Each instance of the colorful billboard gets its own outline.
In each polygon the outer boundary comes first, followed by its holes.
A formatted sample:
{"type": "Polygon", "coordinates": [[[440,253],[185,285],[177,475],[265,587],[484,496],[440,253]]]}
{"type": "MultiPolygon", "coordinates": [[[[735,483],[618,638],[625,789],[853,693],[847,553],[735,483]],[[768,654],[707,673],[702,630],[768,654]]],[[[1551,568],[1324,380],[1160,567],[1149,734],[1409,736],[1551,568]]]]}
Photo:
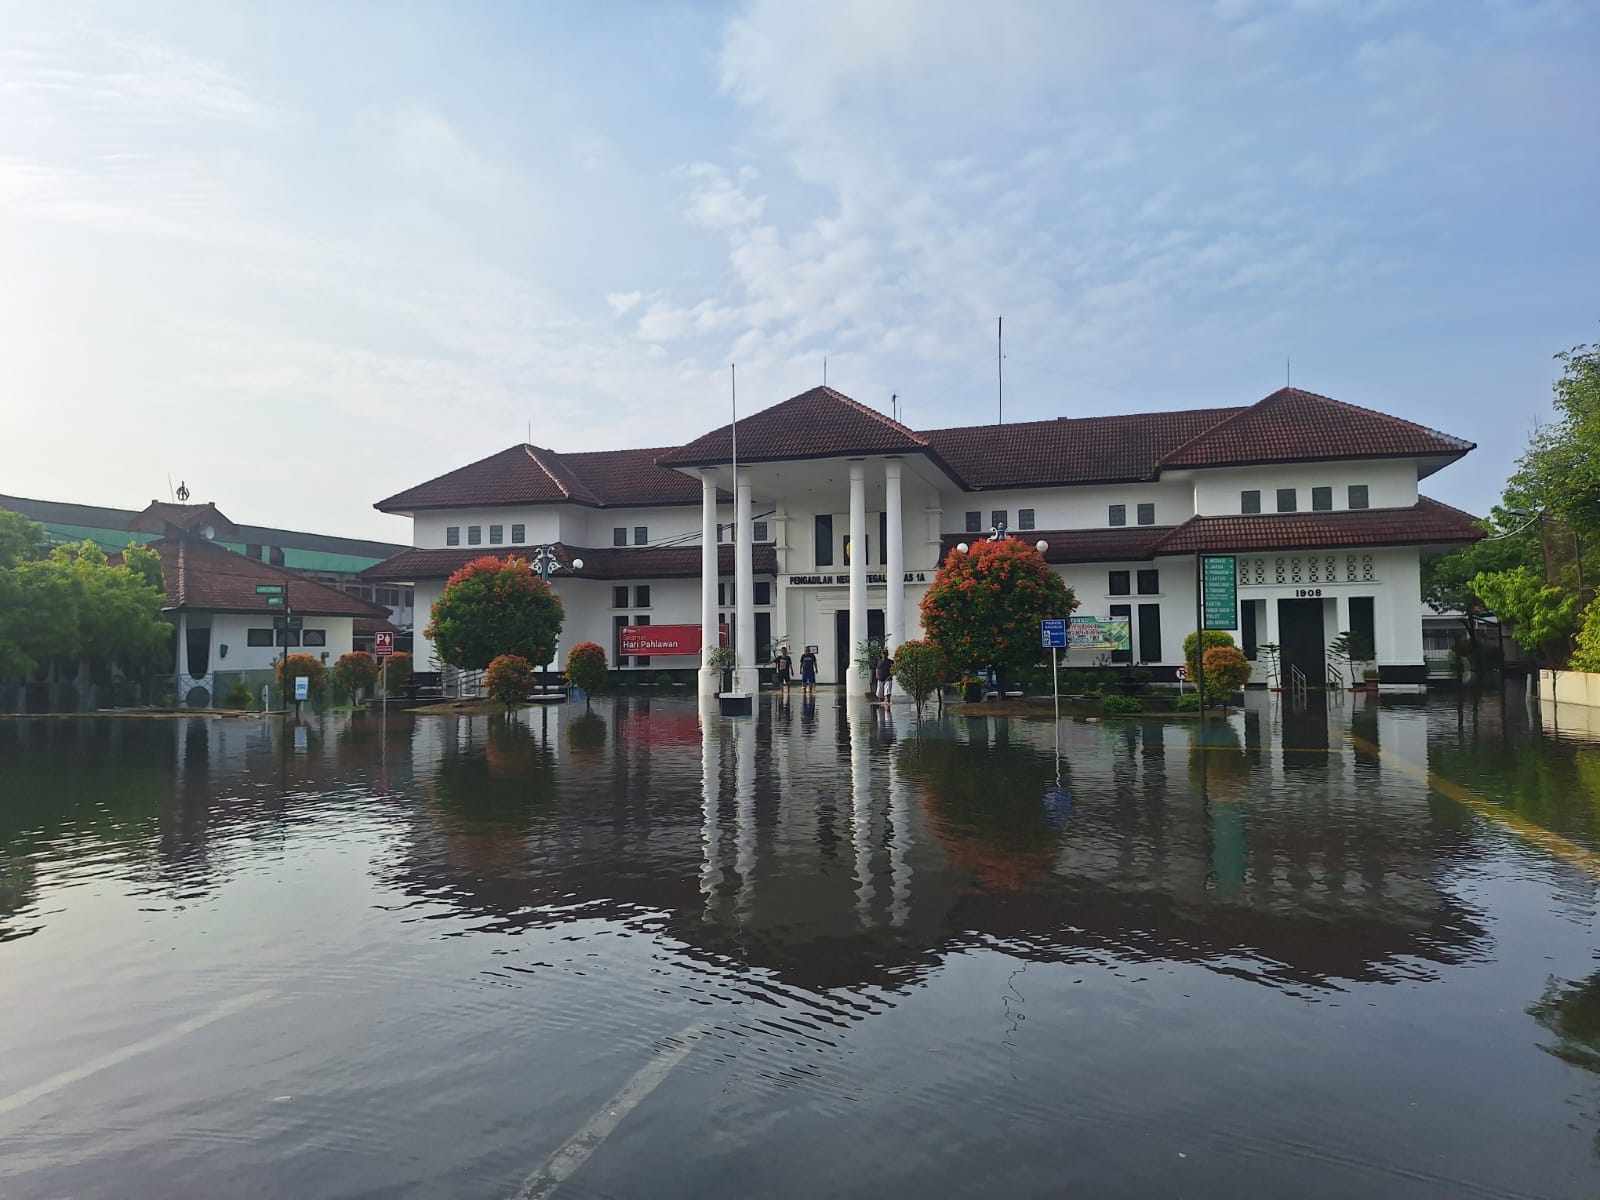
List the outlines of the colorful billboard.
{"type": "MultiPolygon", "coordinates": [[[[703,649],[701,638],[701,625],[696,624],[668,625],[623,626],[620,630],[617,653],[624,655],[659,656],[699,656],[703,649]]],[[[719,626],[721,645],[726,643],[726,626],[719,626]]]]}
{"type": "Polygon", "coordinates": [[[1067,635],[1067,650],[1111,651],[1131,649],[1130,622],[1127,618],[1075,616],[1069,620],[1067,635]]]}

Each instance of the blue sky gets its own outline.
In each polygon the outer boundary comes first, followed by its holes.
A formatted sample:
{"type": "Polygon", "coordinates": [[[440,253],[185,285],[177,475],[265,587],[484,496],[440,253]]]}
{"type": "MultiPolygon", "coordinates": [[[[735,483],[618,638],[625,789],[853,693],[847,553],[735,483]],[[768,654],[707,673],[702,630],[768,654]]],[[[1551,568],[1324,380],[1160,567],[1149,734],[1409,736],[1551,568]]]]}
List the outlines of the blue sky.
{"type": "Polygon", "coordinates": [[[1282,384],[1289,357],[1295,384],[1473,438],[1481,449],[1426,484],[1436,497],[1482,512],[1547,406],[1556,350],[1600,339],[1600,7],[1583,0],[1222,0],[970,4],[970,0],[763,2],[718,5],[10,4],[0,39],[0,386],[10,433],[0,491],[133,507],[166,493],[168,473],[239,520],[405,539],[405,524],[371,511],[372,500],[523,439],[566,450],[675,443],[725,421],[728,362],[737,360],[745,410],[776,402],[822,379],[884,411],[897,392],[908,423],[924,428],[994,419],[996,315],[1005,314],[1007,419],[1250,403],[1282,384]]]}

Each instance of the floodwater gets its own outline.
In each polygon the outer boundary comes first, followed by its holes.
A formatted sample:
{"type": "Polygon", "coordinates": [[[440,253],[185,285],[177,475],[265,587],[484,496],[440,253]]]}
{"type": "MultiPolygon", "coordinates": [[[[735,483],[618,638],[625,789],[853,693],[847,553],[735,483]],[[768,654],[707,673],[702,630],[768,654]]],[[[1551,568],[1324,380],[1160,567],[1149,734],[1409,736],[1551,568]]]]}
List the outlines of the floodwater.
{"type": "Polygon", "coordinates": [[[1600,958],[1596,958],[1600,746],[1541,735],[1520,700],[1348,701],[1299,713],[1265,695],[1203,735],[1181,720],[1071,724],[992,719],[916,721],[824,692],[814,704],[768,698],[757,721],[702,720],[693,699],[624,699],[502,717],[333,718],[299,730],[260,718],[0,721],[0,1198],[258,1197],[1593,1197],[1600,1194],[1600,958]]]}

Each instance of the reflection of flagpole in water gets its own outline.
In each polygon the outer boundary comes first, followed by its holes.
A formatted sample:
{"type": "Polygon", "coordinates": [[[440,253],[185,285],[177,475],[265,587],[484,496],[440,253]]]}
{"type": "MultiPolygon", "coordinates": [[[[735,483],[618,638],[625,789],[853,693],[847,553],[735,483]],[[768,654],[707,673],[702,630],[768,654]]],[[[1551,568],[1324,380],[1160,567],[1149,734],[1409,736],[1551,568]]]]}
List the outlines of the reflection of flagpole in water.
{"type": "Polygon", "coordinates": [[[702,732],[702,795],[703,813],[702,846],[703,859],[700,884],[704,905],[704,919],[710,922],[723,876],[721,862],[719,806],[721,765],[721,743],[713,724],[713,705],[707,702],[711,698],[701,696],[700,721],[702,732]]]}
{"type": "Polygon", "coordinates": [[[754,797],[756,743],[756,720],[752,719],[734,722],[737,740],[735,750],[736,866],[740,879],[737,901],[738,916],[741,921],[748,919],[755,900],[756,832],[754,797]]]}
{"type": "MultiPolygon", "coordinates": [[[[890,750],[888,765],[889,814],[892,830],[889,848],[893,896],[891,911],[891,924],[897,927],[904,924],[908,916],[912,871],[908,857],[911,840],[908,789],[898,770],[898,755],[894,751],[897,747],[890,750]]],[[[892,715],[889,720],[892,727],[892,715]]]]}
{"type": "Polygon", "coordinates": [[[859,920],[863,927],[870,925],[870,911],[873,895],[871,876],[871,809],[868,725],[865,715],[852,712],[849,718],[852,796],[852,837],[855,853],[855,875],[857,882],[857,908],[859,920]]]}

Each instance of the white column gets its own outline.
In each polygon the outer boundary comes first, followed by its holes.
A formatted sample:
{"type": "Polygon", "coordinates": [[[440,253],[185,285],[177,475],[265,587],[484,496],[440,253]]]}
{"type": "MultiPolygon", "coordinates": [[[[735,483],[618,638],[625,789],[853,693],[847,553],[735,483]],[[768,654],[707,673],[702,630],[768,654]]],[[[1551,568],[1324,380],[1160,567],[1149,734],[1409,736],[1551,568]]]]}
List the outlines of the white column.
{"type": "Polygon", "coordinates": [[[901,498],[901,462],[897,458],[885,461],[886,612],[886,639],[891,655],[905,639],[903,522],[901,498]]]}
{"type": "Polygon", "coordinates": [[[188,664],[187,635],[188,631],[186,610],[179,608],[175,658],[174,703],[177,708],[184,708],[185,681],[188,664]]]}
{"type": "Polygon", "coordinates": [[[702,695],[715,694],[721,687],[720,672],[715,672],[705,665],[705,653],[707,648],[717,645],[718,622],[717,591],[719,573],[717,535],[717,490],[714,470],[701,470],[702,486],[702,593],[701,599],[702,651],[702,666],[699,676],[699,690],[702,695]]]}
{"type": "Polygon", "coordinates": [[[857,647],[868,637],[866,577],[869,565],[866,550],[866,524],[864,466],[863,460],[851,460],[849,464],[850,509],[849,616],[849,639],[845,684],[848,695],[859,695],[868,688],[868,680],[856,662],[857,647]]]}
{"type": "Polygon", "coordinates": [[[735,514],[734,537],[735,546],[736,640],[738,660],[734,686],[736,691],[755,693],[759,688],[759,675],[756,669],[753,599],[753,565],[751,507],[751,489],[748,471],[741,470],[735,483],[735,514]]]}

